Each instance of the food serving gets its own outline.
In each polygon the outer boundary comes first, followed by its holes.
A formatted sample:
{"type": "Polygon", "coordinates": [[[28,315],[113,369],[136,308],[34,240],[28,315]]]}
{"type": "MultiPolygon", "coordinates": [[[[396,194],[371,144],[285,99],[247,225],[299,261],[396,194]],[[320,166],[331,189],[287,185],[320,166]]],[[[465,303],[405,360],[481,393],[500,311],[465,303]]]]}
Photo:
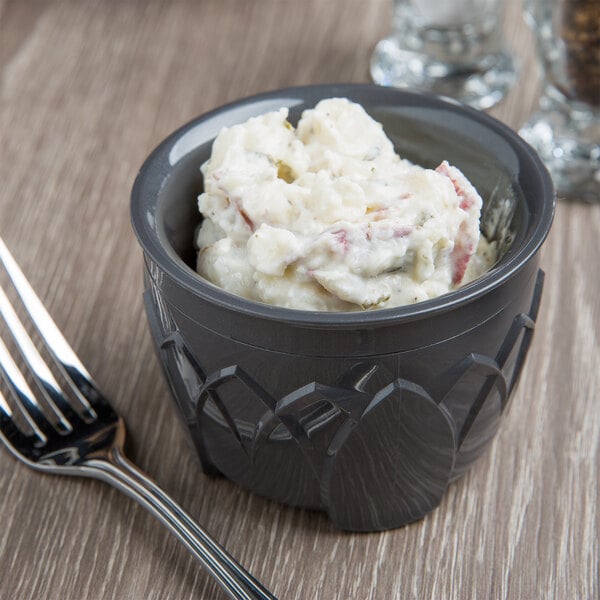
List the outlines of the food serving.
{"type": "Polygon", "coordinates": [[[166,138],[143,164],[132,192],[132,223],[144,252],[145,305],[154,343],[178,409],[208,474],[220,474],[264,497],[295,506],[325,511],[337,527],[354,531],[381,531],[419,519],[439,504],[450,482],[460,477],[488,447],[501,422],[531,342],[543,285],[538,253],[553,220],[553,191],[550,176],[537,156],[516,133],[484,113],[435,96],[373,86],[336,84],[279,90],[239,100],[198,117],[166,138]],[[330,293],[316,277],[329,284],[318,270],[360,275],[357,284],[377,282],[398,266],[396,275],[415,271],[417,245],[408,240],[417,232],[383,235],[381,221],[400,211],[430,209],[427,220],[445,227],[452,250],[439,251],[432,270],[446,268],[447,288],[464,282],[476,254],[470,257],[464,273],[455,247],[475,242],[470,189],[457,175],[445,161],[460,167],[485,200],[480,230],[498,243],[497,262],[483,277],[444,296],[398,308],[360,310],[360,305],[330,293]],[[240,291],[247,285],[254,299],[262,277],[282,277],[281,296],[297,286],[296,271],[320,293],[303,298],[310,306],[339,304],[351,310],[292,310],[230,293],[195,272],[197,236],[206,236],[200,262],[215,243],[242,249],[213,256],[223,262],[216,275],[238,281],[240,291]],[[250,238],[267,226],[297,238],[299,251],[258,254],[250,238]],[[363,110],[330,98],[347,98],[381,121],[400,155],[434,170],[425,173],[392,156],[378,126],[369,130],[363,110]],[[402,242],[408,250],[371,277],[365,270],[402,242]],[[436,201],[413,181],[437,181],[445,196],[436,201]],[[327,182],[322,195],[298,182],[311,179],[327,182]],[[203,197],[204,225],[192,198],[201,191],[215,198],[203,197]],[[279,276],[263,272],[285,256],[279,276]],[[363,192],[366,208],[353,200],[347,189],[363,192]],[[284,204],[279,195],[263,196],[271,187],[289,193],[284,204]],[[395,179],[405,188],[392,192],[381,182],[395,179]],[[269,137],[268,119],[278,124],[279,139],[269,137]],[[398,196],[409,192],[429,203],[414,203],[398,196]],[[451,226],[434,218],[449,211],[451,226]],[[329,144],[319,149],[311,143],[317,136],[329,144]],[[369,240],[360,227],[376,230],[369,240]],[[281,107],[289,109],[290,130],[281,107]],[[257,179],[255,162],[265,166],[257,179]],[[253,268],[238,268],[243,259],[253,268]],[[369,180],[372,166],[379,177],[369,180]],[[215,134],[229,126],[215,143],[215,134]]]}
{"type": "Polygon", "coordinates": [[[211,158],[201,166],[205,188],[198,201],[203,220],[196,239],[198,250],[197,270],[202,276],[226,290],[249,299],[289,308],[308,310],[339,311],[394,307],[440,296],[476,278],[490,268],[497,256],[496,244],[488,242],[478,229],[483,199],[459,169],[444,161],[434,170],[415,165],[397,155],[383,128],[358,104],[343,98],[329,98],[304,111],[295,129],[289,122],[286,107],[222,130],[213,143],[211,158]]]}

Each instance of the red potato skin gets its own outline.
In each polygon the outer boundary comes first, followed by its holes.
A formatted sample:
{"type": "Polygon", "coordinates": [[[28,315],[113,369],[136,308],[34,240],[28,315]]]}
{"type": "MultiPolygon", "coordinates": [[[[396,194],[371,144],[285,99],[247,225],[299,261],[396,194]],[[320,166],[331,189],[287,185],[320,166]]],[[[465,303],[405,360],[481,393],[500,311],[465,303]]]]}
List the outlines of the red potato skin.
{"type": "Polygon", "coordinates": [[[452,284],[456,286],[462,282],[470,259],[474,251],[474,246],[471,241],[467,245],[463,245],[462,239],[459,237],[456,242],[451,255],[451,259],[453,266],[453,273],[452,284]]]}
{"type": "MultiPolygon", "coordinates": [[[[471,240],[466,227],[466,222],[461,225],[451,256],[451,260],[453,265],[453,275],[452,282],[454,286],[459,285],[463,279],[470,259],[475,250],[475,243],[471,240]]],[[[460,182],[453,175],[450,166],[447,161],[443,161],[436,169],[436,172],[444,175],[449,178],[452,183],[460,202],[459,206],[463,211],[468,212],[475,204],[476,199],[466,190],[462,187],[460,182]]]]}
{"type": "Polygon", "coordinates": [[[452,176],[449,163],[447,161],[443,161],[436,169],[437,172],[446,176],[450,179],[460,200],[460,209],[467,211],[474,205],[474,199],[470,197],[467,191],[463,189],[457,179],[452,176]]]}

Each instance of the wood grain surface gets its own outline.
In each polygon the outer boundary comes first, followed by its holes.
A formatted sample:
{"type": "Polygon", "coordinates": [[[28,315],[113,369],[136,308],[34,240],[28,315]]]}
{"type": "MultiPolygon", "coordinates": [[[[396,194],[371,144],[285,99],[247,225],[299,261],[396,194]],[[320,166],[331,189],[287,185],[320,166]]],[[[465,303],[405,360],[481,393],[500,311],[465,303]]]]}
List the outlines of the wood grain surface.
{"type": "MultiPolygon", "coordinates": [[[[590,599],[599,598],[600,282],[599,268],[600,204],[559,203],[552,232],[542,252],[546,286],[534,340],[510,413],[490,450],[463,479],[452,485],[439,508],[422,521],[391,532],[355,535],[337,532],[321,514],[287,508],[249,494],[225,480],[206,477],[184,439],[154,357],[142,307],[142,256],[129,224],[129,191],[142,160],[165,135],[197,114],[239,97],[282,86],[335,81],[368,81],[368,63],[374,44],[390,30],[391,0],[206,0],[188,1],[0,0],[0,233],[82,359],[128,424],[129,454],[281,599],[590,599]]],[[[22,466],[0,448],[0,598],[8,600],[155,599],[220,599],[225,597],[181,546],[144,510],[102,483],[38,475],[22,466]]],[[[538,89],[533,40],[521,17],[520,1],[510,1],[506,21],[506,38],[522,62],[520,82],[492,113],[513,127],[520,126],[535,107],[538,89]]]]}

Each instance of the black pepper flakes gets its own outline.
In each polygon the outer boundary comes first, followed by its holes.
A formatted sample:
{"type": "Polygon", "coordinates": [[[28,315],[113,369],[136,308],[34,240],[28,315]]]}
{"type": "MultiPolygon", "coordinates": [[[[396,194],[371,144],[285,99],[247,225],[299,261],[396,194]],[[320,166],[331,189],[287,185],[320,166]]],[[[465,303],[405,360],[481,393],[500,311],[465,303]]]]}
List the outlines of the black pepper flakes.
{"type": "Polygon", "coordinates": [[[561,90],[570,98],[584,102],[596,107],[600,106],[600,0],[564,0],[562,8],[562,18],[560,34],[564,44],[566,75],[569,89],[561,90]]]}

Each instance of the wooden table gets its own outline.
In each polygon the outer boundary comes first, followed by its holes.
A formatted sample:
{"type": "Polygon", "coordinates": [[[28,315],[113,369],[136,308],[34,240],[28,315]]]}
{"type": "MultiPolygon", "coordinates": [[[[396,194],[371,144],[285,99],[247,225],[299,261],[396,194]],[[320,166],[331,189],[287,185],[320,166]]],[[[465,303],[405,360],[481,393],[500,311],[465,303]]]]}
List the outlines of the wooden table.
{"type": "MultiPolygon", "coordinates": [[[[447,494],[440,507],[419,523],[386,533],[353,535],[335,531],[323,515],[287,508],[249,494],[225,480],[205,477],[184,439],[154,357],[142,307],[141,254],[129,224],[129,192],[138,167],[161,138],[187,120],[226,101],[268,89],[299,84],[340,81],[368,81],[368,62],[374,43],[389,31],[391,0],[306,0],[88,1],[0,0],[0,232],[74,347],[128,423],[130,455],[282,599],[505,599],[590,599],[600,597],[599,556],[600,325],[599,272],[600,206],[559,202],[553,229],[543,251],[546,287],[533,345],[510,413],[489,452],[447,494]]],[[[223,598],[223,594],[177,542],[144,510],[102,483],[37,475],[0,451],[0,598],[8,600],[154,599],[223,598]]],[[[521,19],[519,1],[510,2],[505,33],[523,65],[519,84],[492,114],[518,128],[534,108],[538,91],[532,37],[521,19]]]]}

